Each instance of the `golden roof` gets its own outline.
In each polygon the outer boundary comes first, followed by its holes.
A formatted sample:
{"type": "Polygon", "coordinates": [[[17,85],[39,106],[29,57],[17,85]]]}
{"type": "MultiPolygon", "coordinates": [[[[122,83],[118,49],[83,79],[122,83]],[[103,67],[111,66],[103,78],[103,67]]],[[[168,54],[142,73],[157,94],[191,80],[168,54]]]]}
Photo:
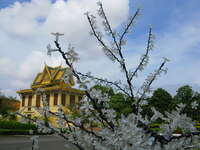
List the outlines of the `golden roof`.
{"type": "Polygon", "coordinates": [[[72,88],[73,84],[74,86],[74,81],[73,76],[69,77],[69,79],[68,83],[65,83],[63,79],[64,73],[70,68],[62,68],[61,66],[57,67],[52,67],[45,65],[43,72],[38,73],[33,82],[30,89],[25,89],[17,91],[18,94],[25,94],[34,93],[36,92],[38,88],[42,88],[45,92],[58,91],[60,91],[72,93],[82,95],[86,94],[84,93],[86,92],[78,89],[72,88]]]}
{"type": "Polygon", "coordinates": [[[52,67],[45,65],[44,70],[43,68],[43,72],[38,73],[33,82],[31,86],[31,88],[35,89],[36,88],[40,88],[49,87],[57,85],[64,87],[70,87],[74,85],[74,80],[72,76],[69,79],[68,83],[65,83],[63,79],[64,74],[67,69],[70,69],[68,68],[63,68],[60,66],[56,67],[52,67]]]}

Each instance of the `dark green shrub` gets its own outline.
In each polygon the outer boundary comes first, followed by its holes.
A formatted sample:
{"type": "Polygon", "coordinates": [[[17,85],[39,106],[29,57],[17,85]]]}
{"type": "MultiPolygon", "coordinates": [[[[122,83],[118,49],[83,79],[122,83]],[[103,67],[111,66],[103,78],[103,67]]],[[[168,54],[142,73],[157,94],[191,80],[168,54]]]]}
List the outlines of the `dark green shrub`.
{"type": "Polygon", "coordinates": [[[30,131],[29,133],[29,130],[15,129],[0,129],[0,135],[29,135],[30,131]]]}
{"type": "Polygon", "coordinates": [[[161,124],[159,123],[153,123],[149,125],[151,129],[152,128],[159,128],[161,124]]]}
{"type": "Polygon", "coordinates": [[[35,125],[33,124],[26,123],[28,124],[18,122],[16,121],[10,121],[0,120],[0,129],[16,129],[27,130],[31,130],[29,129],[34,130],[36,130],[37,129],[35,125]]]}
{"type": "MultiPolygon", "coordinates": [[[[30,133],[30,130],[16,129],[0,129],[0,135],[34,135],[32,134],[37,135],[48,135],[53,134],[53,132],[51,133],[47,133],[39,132],[36,130],[31,130],[34,132],[30,133]]],[[[63,132],[65,131],[62,132],[64,133],[67,131],[63,132]]]]}
{"type": "Polygon", "coordinates": [[[158,132],[162,130],[159,128],[150,128],[151,131],[158,132]]]}

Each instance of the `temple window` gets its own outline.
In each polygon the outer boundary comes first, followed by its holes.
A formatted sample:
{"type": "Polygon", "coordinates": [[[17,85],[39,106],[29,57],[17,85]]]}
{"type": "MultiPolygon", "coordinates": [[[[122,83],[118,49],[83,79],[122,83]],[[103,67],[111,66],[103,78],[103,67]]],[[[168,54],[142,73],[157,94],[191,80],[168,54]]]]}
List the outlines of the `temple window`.
{"type": "Polygon", "coordinates": [[[70,104],[72,107],[75,103],[75,95],[70,95],[70,104]]]}
{"type": "Polygon", "coordinates": [[[28,111],[31,111],[32,101],[32,95],[29,95],[28,98],[28,111]]]}
{"type": "Polygon", "coordinates": [[[62,94],[61,99],[61,103],[64,107],[66,104],[66,94],[62,94]]]}
{"type": "Polygon", "coordinates": [[[58,103],[58,93],[54,93],[54,105],[57,105],[58,103]]]}
{"type": "Polygon", "coordinates": [[[22,107],[26,106],[25,105],[25,96],[22,96],[22,107]]]}
{"type": "Polygon", "coordinates": [[[36,107],[40,107],[40,95],[36,95],[36,107]]]}

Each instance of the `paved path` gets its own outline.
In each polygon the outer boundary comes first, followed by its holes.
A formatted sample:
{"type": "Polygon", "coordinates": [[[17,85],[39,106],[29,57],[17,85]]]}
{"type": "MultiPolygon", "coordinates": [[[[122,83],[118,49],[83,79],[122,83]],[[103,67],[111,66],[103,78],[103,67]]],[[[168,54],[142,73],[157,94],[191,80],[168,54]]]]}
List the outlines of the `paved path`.
{"type": "MultiPolygon", "coordinates": [[[[30,141],[31,136],[0,136],[0,150],[31,150],[31,139],[30,141]]],[[[66,144],[67,144],[62,138],[51,136],[39,136],[39,150],[76,150],[76,147],[75,149],[72,145],[70,149],[67,149],[63,146],[66,144]]]]}

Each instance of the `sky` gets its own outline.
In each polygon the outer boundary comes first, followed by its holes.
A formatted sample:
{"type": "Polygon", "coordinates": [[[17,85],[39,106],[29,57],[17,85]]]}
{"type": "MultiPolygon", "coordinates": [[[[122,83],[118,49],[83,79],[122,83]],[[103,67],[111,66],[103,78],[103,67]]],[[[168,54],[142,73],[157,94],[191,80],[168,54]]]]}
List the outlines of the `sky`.
{"type": "MultiPolygon", "coordinates": [[[[124,76],[119,72],[119,68],[116,63],[112,63],[109,59],[105,57],[98,43],[93,37],[89,35],[90,28],[84,13],[88,11],[96,15],[97,9],[96,0],[4,0],[0,0],[0,80],[0,88],[2,92],[9,96],[17,96],[16,91],[21,89],[25,89],[29,88],[37,73],[43,70],[45,63],[50,66],[54,66],[65,65],[63,61],[59,55],[55,53],[50,57],[46,55],[46,47],[49,43],[54,47],[53,43],[54,37],[49,33],[54,32],[61,32],[65,35],[59,40],[64,50],[70,45],[74,46],[80,57],[80,61],[75,65],[77,69],[84,73],[90,71],[96,76],[107,78],[113,81],[121,79],[124,76]]],[[[167,57],[170,61],[167,65],[168,73],[159,77],[153,85],[154,90],[159,87],[164,88],[174,95],[178,87],[188,84],[192,86],[195,91],[200,91],[200,22],[200,0],[167,0],[169,1],[157,0],[102,0],[103,5],[108,18],[114,30],[122,31],[121,28],[131,14],[132,16],[138,7],[141,9],[141,13],[133,29],[133,32],[127,38],[127,44],[122,52],[126,58],[129,69],[134,69],[138,64],[140,57],[144,52],[146,45],[149,27],[153,27],[153,32],[155,36],[155,45],[154,50],[151,54],[149,64],[144,72],[140,73],[135,84],[138,88],[142,84],[147,75],[155,70],[162,61],[162,57],[167,57]]]]}

